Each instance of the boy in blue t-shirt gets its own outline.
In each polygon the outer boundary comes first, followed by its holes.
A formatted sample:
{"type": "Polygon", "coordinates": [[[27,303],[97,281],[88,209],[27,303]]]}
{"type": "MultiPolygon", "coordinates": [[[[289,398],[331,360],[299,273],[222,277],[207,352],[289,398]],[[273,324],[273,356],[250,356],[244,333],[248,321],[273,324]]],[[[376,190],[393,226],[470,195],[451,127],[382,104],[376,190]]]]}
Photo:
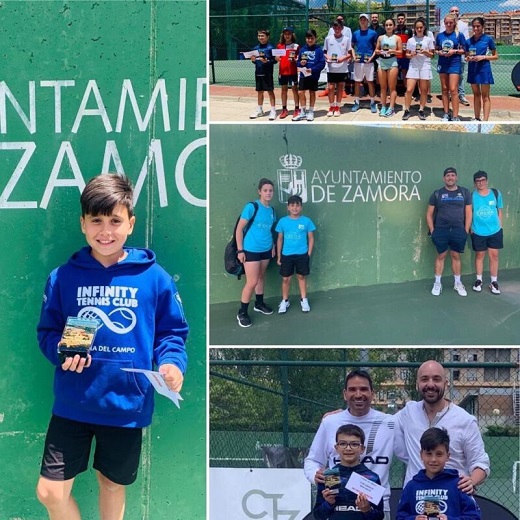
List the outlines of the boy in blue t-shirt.
{"type": "Polygon", "coordinates": [[[259,44],[253,48],[259,54],[251,56],[251,60],[255,67],[255,89],[257,92],[257,97],[258,105],[256,111],[250,115],[250,119],[255,119],[263,115],[264,92],[268,93],[270,104],[269,120],[274,120],[276,116],[273,72],[276,60],[272,53],[274,47],[269,41],[270,31],[266,29],[259,29],[257,33],[259,44]]]}
{"type": "Polygon", "coordinates": [[[383,498],[376,506],[370,503],[367,496],[362,493],[357,494],[347,489],[346,485],[353,473],[357,474],[377,484],[381,484],[378,475],[359,461],[365,449],[365,434],[359,426],[351,424],[346,424],[339,427],[336,433],[336,449],[341,461],[330,470],[325,471],[330,474],[325,476],[325,484],[318,484],[316,501],[313,511],[315,519],[320,520],[383,520],[384,516],[383,498]]]}
{"type": "Polygon", "coordinates": [[[302,214],[302,198],[296,195],[288,197],[288,216],[281,218],[277,224],[275,230],[278,234],[277,245],[277,262],[280,267],[280,273],[283,278],[282,285],[282,300],[279,306],[279,313],[285,313],[290,305],[289,299],[289,290],[292,276],[296,271],[301,297],[301,307],[303,312],[310,312],[310,307],[307,299],[306,288],[306,278],[310,273],[310,259],[314,246],[314,232],[316,228],[312,220],[302,214]]]}
{"type": "Polygon", "coordinates": [[[448,520],[452,519],[469,520],[481,520],[480,510],[474,498],[458,489],[459,475],[457,470],[444,468],[449,457],[449,444],[450,440],[446,429],[433,427],[423,433],[420,440],[421,456],[425,469],[420,470],[408,483],[403,490],[397,511],[396,520],[448,520]]]}

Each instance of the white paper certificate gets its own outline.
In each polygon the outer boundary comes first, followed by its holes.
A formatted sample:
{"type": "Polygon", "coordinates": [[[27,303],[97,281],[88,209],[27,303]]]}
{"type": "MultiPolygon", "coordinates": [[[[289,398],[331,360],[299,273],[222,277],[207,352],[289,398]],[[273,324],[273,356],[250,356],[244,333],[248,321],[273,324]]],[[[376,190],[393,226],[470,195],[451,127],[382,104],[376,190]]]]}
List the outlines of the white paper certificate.
{"type": "Polygon", "coordinates": [[[286,55],[286,49],[272,49],[272,55],[275,56],[282,57],[286,55]]]}
{"type": "Polygon", "coordinates": [[[259,56],[259,54],[258,50],[254,50],[252,51],[248,51],[242,52],[242,53],[246,59],[249,59],[253,56],[259,56]]]}
{"type": "Polygon", "coordinates": [[[159,394],[163,395],[173,401],[176,406],[180,408],[179,400],[183,400],[180,394],[171,390],[166,384],[162,375],[158,372],[149,370],[139,369],[125,368],[121,368],[121,370],[129,372],[134,372],[141,373],[146,376],[159,394]]]}
{"type": "Polygon", "coordinates": [[[357,494],[362,493],[366,495],[369,502],[373,503],[374,505],[378,505],[382,498],[386,487],[379,485],[356,473],[352,473],[346,485],[346,489],[347,489],[357,494]]]}

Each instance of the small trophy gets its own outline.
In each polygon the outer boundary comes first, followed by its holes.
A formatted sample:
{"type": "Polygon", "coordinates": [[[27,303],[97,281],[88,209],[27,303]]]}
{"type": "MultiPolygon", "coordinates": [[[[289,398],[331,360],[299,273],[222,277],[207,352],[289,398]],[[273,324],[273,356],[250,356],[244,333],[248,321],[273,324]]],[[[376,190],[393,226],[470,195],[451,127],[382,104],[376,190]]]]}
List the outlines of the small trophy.
{"type": "Polygon", "coordinates": [[[422,42],[417,42],[416,45],[416,53],[421,53],[422,49],[422,42]]]}
{"type": "Polygon", "coordinates": [[[442,46],[442,52],[447,55],[453,46],[452,42],[448,40],[444,42],[442,46]]]}
{"type": "Polygon", "coordinates": [[[475,57],[476,55],[476,47],[470,47],[469,50],[469,57],[475,57]]]}
{"type": "Polygon", "coordinates": [[[364,60],[363,59],[362,55],[357,52],[356,53],[356,60],[359,64],[360,63],[364,60]]]}
{"type": "Polygon", "coordinates": [[[439,503],[439,499],[436,497],[425,497],[424,502],[424,513],[428,518],[437,519],[440,513],[439,503]]]}
{"type": "Polygon", "coordinates": [[[324,472],[325,483],[325,487],[331,491],[331,494],[335,495],[339,493],[341,480],[340,479],[339,468],[331,468],[329,469],[325,469],[324,472]]]}
{"type": "Polygon", "coordinates": [[[364,61],[365,63],[369,63],[370,59],[372,55],[370,54],[365,54],[364,57],[364,61]]]}
{"type": "Polygon", "coordinates": [[[383,57],[386,58],[390,57],[390,54],[388,52],[389,48],[389,44],[385,43],[382,47],[383,53],[383,57]]]}
{"type": "Polygon", "coordinates": [[[295,55],[295,51],[293,50],[291,50],[288,57],[289,61],[294,61],[295,55]]]}
{"type": "Polygon", "coordinates": [[[58,352],[61,363],[63,363],[67,357],[74,357],[77,353],[81,358],[86,358],[93,343],[95,335],[100,324],[97,319],[93,319],[74,317],[68,317],[60,340],[58,344],[58,352]]]}
{"type": "Polygon", "coordinates": [[[337,62],[338,58],[338,55],[336,54],[332,54],[331,59],[332,62],[337,62]]]}

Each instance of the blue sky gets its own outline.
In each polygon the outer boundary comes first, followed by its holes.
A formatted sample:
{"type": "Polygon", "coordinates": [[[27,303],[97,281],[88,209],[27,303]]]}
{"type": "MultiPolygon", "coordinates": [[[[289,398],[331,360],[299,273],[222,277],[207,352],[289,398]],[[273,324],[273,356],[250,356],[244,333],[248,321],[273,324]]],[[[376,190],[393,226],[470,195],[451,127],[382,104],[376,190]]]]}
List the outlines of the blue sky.
{"type": "MultiPolygon", "coordinates": [[[[501,1],[477,0],[454,0],[451,4],[449,0],[431,0],[431,2],[436,4],[441,10],[442,15],[446,14],[452,5],[458,5],[462,14],[470,12],[481,12],[485,13],[491,10],[495,10],[499,12],[516,10],[520,10],[520,0],[505,0],[501,1]]],[[[316,8],[321,7],[328,2],[326,0],[309,0],[309,6],[312,8],[316,8]]],[[[424,0],[420,2],[416,0],[392,0],[392,4],[410,4],[425,3],[424,0]]],[[[305,3],[305,0],[300,0],[301,3],[305,3]]],[[[336,0],[336,4],[340,3],[340,1],[336,0]]]]}

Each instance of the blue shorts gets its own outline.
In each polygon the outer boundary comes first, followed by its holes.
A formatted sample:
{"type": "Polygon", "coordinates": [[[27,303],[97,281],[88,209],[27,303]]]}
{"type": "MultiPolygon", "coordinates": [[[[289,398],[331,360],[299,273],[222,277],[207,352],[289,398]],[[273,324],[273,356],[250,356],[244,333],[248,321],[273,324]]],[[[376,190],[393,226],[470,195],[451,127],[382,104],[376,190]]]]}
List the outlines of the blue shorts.
{"type": "Polygon", "coordinates": [[[501,229],[496,233],[489,236],[484,236],[478,235],[474,233],[471,234],[472,247],[474,251],[485,251],[489,248],[494,249],[503,249],[503,230],[501,229]]]}
{"type": "Polygon", "coordinates": [[[450,62],[443,64],[438,64],[437,68],[437,72],[440,74],[456,74],[461,75],[461,72],[462,66],[461,62],[449,63],[450,62]]]}
{"type": "Polygon", "coordinates": [[[467,234],[464,228],[439,228],[435,227],[431,237],[439,255],[445,252],[449,249],[454,252],[463,253],[467,239],[467,234]]]}
{"type": "Polygon", "coordinates": [[[467,82],[471,84],[480,84],[478,85],[487,84],[491,85],[494,84],[494,79],[491,70],[486,71],[486,70],[475,73],[475,71],[470,68],[468,71],[468,75],[467,82]]]}

